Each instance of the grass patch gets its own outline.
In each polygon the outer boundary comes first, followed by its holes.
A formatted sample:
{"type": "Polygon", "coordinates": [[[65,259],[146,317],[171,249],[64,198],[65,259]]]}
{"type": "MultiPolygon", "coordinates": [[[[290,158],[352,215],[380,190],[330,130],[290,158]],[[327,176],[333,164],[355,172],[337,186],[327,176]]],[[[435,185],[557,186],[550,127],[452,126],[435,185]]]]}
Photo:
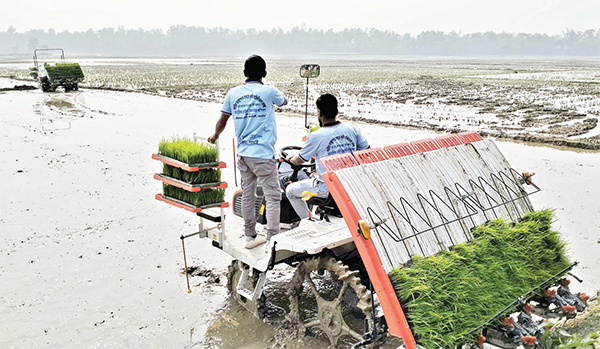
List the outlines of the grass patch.
{"type": "Polygon", "coordinates": [[[183,189],[166,184],[163,183],[163,192],[165,195],[190,204],[197,207],[203,206],[211,204],[223,202],[225,194],[225,189],[204,189],[198,192],[189,192],[183,189]]]}
{"type": "Polygon", "coordinates": [[[565,253],[565,244],[561,239],[558,232],[551,230],[553,212],[548,210],[529,213],[517,224],[501,219],[493,220],[473,230],[474,239],[470,242],[457,245],[451,250],[426,258],[416,256],[409,266],[396,268],[390,274],[391,281],[404,308],[417,341],[426,348],[453,347],[474,339],[462,337],[467,333],[484,323],[519,297],[570,265],[565,253]]]}
{"type": "Polygon", "coordinates": [[[217,147],[206,142],[199,142],[193,139],[186,137],[181,137],[177,136],[170,140],[161,140],[159,144],[159,154],[182,162],[188,164],[200,164],[216,162],[218,158],[218,152],[217,147]]]}

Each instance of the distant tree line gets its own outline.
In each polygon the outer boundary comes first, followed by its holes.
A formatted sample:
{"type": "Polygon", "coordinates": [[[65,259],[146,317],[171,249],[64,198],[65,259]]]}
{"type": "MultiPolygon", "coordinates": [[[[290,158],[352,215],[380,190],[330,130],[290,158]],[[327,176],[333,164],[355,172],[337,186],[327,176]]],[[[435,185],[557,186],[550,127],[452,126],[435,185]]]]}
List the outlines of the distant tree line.
{"type": "Polygon", "coordinates": [[[455,32],[425,31],[415,37],[386,30],[369,29],[319,30],[302,27],[295,27],[288,31],[277,29],[259,31],[255,29],[233,30],[220,27],[210,28],[193,26],[175,25],[164,31],[159,29],[145,30],[141,29],[107,28],[96,30],[78,31],[32,30],[20,33],[12,26],[0,34],[0,54],[29,54],[36,48],[64,48],[69,54],[166,56],[197,55],[235,55],[256,52],[280,54],[349,53],[358,54],[452,56],[506,55],[600,56],[600,30],[589,29],[585,31],[565,30],[559,35],[493,32],[463,34],[455,32]]]}

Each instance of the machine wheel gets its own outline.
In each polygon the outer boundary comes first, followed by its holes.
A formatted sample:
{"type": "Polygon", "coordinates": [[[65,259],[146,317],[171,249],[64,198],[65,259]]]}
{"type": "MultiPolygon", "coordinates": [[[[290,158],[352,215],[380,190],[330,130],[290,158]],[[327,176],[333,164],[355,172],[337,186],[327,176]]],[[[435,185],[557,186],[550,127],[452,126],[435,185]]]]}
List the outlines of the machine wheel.
{"type": "Polygon", "coordinates": [[[44,77],[40,80],[40,84],[43,92],[47,92],[51,91],[51,89],[52,85],[47,77],[44,77]]]}
{"type": "MultiPolygon", "coordinates": [[[[267,314],[266,298],[263,293],[256,301],[251,301],[238,294],[236,288],[244,267],[246,266],[240,260],[233,260],[228,269],[227,278],[227,287],[232,297],[241,305],[258,318],[263,319],[267,314]]],[[[258,273],[255,273],[251,281],[255,285],[258,278],[258,273]]]]}
{"type": "Polygon", "coordinates": [[[287,318],[292,324],[299,327],[300,333],[304,333],[305,329],[317,328],[327,336],[333,348],[337,348],[340,340],[345,341],[349,336],[350,342],[355,343],[363,339],[363,319],[371,315],[372,308],[370,295],[358,276],[358,271],[351,271],[346,265],[332,257],[316,257],[299,263],[287,290],[290,301],[290,312],[287,318]],[[315,314],[313,305],[315,301],[317,310],[315,314]],[[301,304],[304,309],[299,309],[301,304]],[[308,290],[304,291],[306,285],[308,290]],[[347,320],[352,324],[349,326],[347,320]]]}

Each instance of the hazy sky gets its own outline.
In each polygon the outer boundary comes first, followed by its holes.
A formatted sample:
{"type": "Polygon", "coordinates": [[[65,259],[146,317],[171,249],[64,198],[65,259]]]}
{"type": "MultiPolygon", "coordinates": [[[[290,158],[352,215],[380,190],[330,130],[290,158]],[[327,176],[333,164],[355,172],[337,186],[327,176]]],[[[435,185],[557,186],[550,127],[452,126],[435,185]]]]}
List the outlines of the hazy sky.
{"type": "Polygon", "coordinates": [[[600,30],[600,0],[367,0],[307,0],[303,1],[245,0],[91,0],[1,0],[0,31],[6,31],[11,24],[19,32],[35,29],[54,29],[58,31],[84,31],[88,29],[115,28],[122,26],[128,29],[167,29],[173,25],[181,24],[189,26],[220,27],[235,29],[266,29],[279,28],[287,30],[304,24],[307,28],[340,30],[346,28],[373,28],[415,35],[427,30],[452,31],[467,33],[490,31],[559,34],[568,28],[580,31],[590,29],[600,30]]]}

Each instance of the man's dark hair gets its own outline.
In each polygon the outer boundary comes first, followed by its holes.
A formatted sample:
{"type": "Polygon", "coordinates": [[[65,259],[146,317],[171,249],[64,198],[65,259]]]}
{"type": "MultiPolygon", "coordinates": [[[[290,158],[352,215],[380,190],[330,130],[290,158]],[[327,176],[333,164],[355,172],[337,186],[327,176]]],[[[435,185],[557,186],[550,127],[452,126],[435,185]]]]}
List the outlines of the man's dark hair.
{"type": "Polygon", "coordinates": [[[244,73],[246,77],[252,80],[260,80],[266,76],[266,64],[265,60],[261,57],[257,55],[252,55],[247,58],[244,64],[244,73]]]}
{"type": "Polygon", "coordinates": [[[329,119],[333,119],[337,116],[338,112],[338,102],[335,96],[331,94],[327,93],[322,95],[317,99],[316,103],[317,107],[321,112],[324,118],[329,119]]]}

